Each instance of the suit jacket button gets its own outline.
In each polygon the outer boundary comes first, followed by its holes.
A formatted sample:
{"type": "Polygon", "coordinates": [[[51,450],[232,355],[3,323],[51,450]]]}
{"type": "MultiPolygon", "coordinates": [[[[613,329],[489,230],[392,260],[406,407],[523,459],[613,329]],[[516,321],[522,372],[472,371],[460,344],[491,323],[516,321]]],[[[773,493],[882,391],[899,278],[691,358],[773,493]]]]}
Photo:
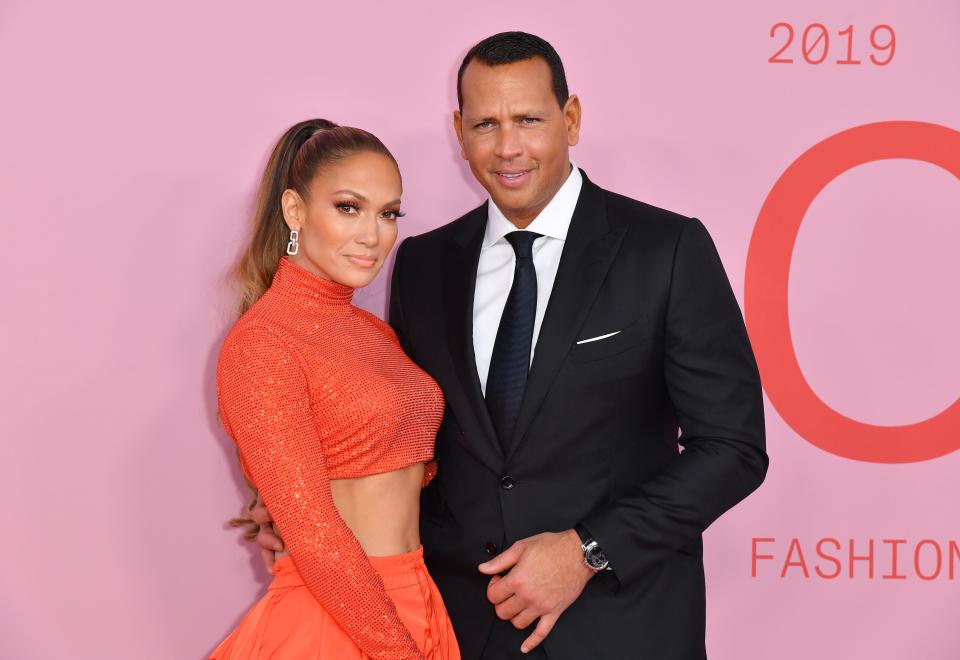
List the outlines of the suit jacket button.
{"type": "Polygon", "coordinates": [[[512,477],[508,476],[503,476],[500,481],[501,487],[505,490],[509,490],[513,489],[515,485],[515,481],[512,477]]]}
{"type": "Polygon", "coordinates": [[[491,557],[495,557],[498,553],[498,549],[497,545],[491,542],[487,542],[484,547],[484,551],[491,557]]]}

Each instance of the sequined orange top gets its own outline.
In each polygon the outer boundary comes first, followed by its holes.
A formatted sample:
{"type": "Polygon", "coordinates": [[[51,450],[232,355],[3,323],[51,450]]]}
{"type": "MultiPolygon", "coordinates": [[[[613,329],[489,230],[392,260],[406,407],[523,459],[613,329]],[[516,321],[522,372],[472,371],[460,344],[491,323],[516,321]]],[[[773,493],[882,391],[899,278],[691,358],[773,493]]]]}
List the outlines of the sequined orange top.
{"type": "Polygon", "coordinates": [[[422,657],[364,551],[335,508],[329,481],[391,471],[432,459],[436,434],[443,414],[443,396],[437,384],[405,356],[391,327],[375,316],[351,305],[353,289],[312,275],[284,257],[269,289],[236,323],[225,339],[216,373],[221,419],[239,448],[244,470],[258,489],[285,542],[294,563],[312,594],[366,654],[374,658],[417,658],[422,657]]]}

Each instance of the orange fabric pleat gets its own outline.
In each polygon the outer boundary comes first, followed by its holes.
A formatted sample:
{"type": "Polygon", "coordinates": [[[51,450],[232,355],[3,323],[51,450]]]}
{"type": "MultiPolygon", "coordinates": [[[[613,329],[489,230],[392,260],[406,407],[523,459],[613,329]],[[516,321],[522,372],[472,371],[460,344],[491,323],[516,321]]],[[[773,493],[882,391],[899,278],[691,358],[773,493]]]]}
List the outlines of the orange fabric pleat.
{"type": "MultiPolygon", "coordinates": [[[[251,608],[237,627],[211,655],[211,660],[247,660],[258,659],[285,660],[367,660],[371,656],[365,655],[308,590],[290,558],[285,556],[275,564],[274,577],[265,595],[251,608]]],[[[401,620],[412,635],[420,650],[428,660],[460,660],[460,654],[452,627],[438,590],[424,565],[421,548],[404,554],[388,557],[370,557],[370,562],[383,579],[387,594],[395,605],[401,620]]]]}

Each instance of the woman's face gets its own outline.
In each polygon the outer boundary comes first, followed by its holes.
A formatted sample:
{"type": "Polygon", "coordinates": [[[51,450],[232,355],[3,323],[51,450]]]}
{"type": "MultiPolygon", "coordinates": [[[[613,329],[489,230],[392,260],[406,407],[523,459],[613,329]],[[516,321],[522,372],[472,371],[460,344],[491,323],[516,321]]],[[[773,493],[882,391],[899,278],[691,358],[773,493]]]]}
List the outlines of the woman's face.
{"type": "Polygon", "coordinates": [[[401,179],[395,164],[387,157],[377,152],[360,152],[321,168],[311,183],[307,200],[289,188],[283,193],[282,206],[287,226],[299,232],[299,253],[288,258],[294,263],[317,276],[354,288],[366,286],[375,278],[385,262],[397,238],[397,219],[400,215],[401,179]]]}

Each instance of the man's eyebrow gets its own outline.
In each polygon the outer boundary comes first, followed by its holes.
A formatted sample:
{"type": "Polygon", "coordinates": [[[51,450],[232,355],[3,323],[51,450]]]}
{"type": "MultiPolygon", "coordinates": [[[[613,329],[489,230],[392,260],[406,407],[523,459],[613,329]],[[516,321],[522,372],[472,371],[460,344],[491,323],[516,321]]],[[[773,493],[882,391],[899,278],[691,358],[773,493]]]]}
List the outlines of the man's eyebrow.
{"type": "Polygon", "coordinates": [[[348,189],[343,189],[335,192],[334,194],[347,194],[365,202],[369,200],[364,196],[348,189]]]}
{"type": "MultiPolygon", "coordinates": [[[[511,119],[515,120],[527,117],[541,117],[545,114],[541,110],[531,109],[530,110],[518,112],[511,115],[511,119]]],[[[494,123],[500,121],[495,117],[491,116],[477,118],[468,116],[466,118],[469,123],[476,124],[486,122],[490,122],[494,123]]]]}

